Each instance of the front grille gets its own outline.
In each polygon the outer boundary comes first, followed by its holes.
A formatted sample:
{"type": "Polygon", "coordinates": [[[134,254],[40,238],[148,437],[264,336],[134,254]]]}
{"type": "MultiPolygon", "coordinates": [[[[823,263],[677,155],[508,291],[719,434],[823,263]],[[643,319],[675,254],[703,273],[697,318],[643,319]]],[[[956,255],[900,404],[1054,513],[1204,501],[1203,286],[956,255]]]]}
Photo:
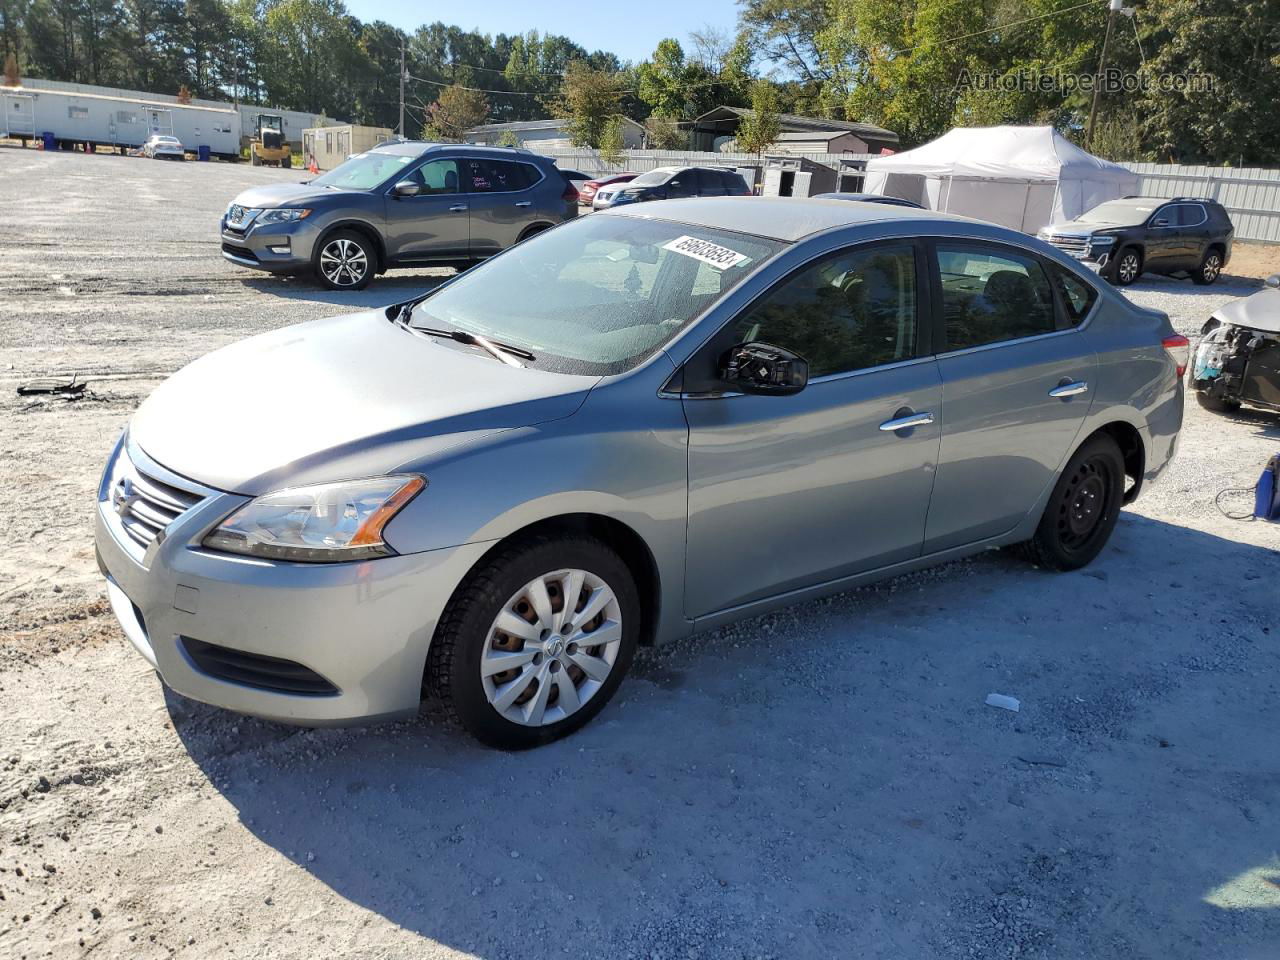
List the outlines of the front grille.
{"type": "Polygon", "coordinates": [[[269,691],[316,696],[331,696],[339,693],[338,688],[316,672],[296,662],[229,648],[182,636],[181,642],[189,657],[200,671],[215,678],[269,691]]]}
{"type": "Polygon", "coordinates": [[[255,253],[249,248],[233,244],[226,242],[222,242],[222,249],[224,252],[240,258],[255,261],[259,259],[255,253]]]}
{"type": "Polygon", "coordinates": [[[200,495],[175,487],[141,471],[132,463],[126,452],[122,450],[117,462],[115,476],[108,494],[109,504],[126,535],[144,551],[175,520],[202,500],[200,495]]]}
{"type": "Polygon", "coordinates": [[[1047,239],[1050,244],[1066,252],[1073,254],[1082,254],[1086,252],[1089,242],[1089,237],[1052,234],[1047,239]]]}

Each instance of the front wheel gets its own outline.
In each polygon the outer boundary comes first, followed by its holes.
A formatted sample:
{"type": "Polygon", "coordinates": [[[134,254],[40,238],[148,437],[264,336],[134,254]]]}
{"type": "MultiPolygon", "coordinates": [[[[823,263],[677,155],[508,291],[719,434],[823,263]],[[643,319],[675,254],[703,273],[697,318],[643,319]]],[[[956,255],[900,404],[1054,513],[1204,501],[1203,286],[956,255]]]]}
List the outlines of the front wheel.
{"type": "Polygon", "coordinates": [[[1034,536],[1023,545],[1024,552],[1032,562],[1052,570],[1069,571],[1085,566],[1094,559],[1106,544],[1115,526],[1123,500],[1125,476],[1123,456],[1116,441],[1107,434],[1098,434],[1086,441],[1069,461],[1051,495],[1034,536]]]}
{"type": "Polygon", "coordinates": [[[514,543],[498,553],[459,588],[442,617],[430,649],[425,680],[429,690],[440,699],[452,719],[485,744],[503,749],[522,749],[553,741],[581,727],[600,711],[616,691],[634,656],[640,629],[640,602],[629,568],[613,550],[592,538],[578,537],[537,537],[514,543]]]}
{"type": "Polygon", "coordinates": [[[375,253],[369,240],[363,235],[351,230],[340,230],[324,239],[317,249],[312,266],[317,277],[326,288],[334,290],[361,290],[368,286],[374,272],[375,253]]]}
{"type": "Polygon", "coordinates": [[[1126,248],[1119,253],[1111,270],[1110,279],[1116,286],[1128,286],[1132,284],[1140,277],[1142,270],[1142,262],[1140,254],[1134,248],[1126,248]]]}
{"type": "Polygon", "coordinates": [[[1198,285],[1211,285],[1220,277],[1223,266],[1223,256],[1217,249],[1210,249],[1205,255],[1196,271],[1192,275],[1193,282],[1198,285]]]}

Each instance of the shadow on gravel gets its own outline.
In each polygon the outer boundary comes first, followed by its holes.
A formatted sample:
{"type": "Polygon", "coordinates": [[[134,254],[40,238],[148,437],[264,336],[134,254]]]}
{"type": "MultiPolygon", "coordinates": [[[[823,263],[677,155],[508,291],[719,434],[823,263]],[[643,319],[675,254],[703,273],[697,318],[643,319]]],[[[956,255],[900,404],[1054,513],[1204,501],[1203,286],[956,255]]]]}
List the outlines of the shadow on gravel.
{"type": "MultiPolygon", "coordinates": [[[[1275,677],[1280,553],[1126,513],[1108,550],[1086,571],[1052,576],[999,553],[807,604],[644,655],[613,705],[569,740],[517,755],[485,750],[443,726],[429,708],[414,722],[367,730],[297,730],[235,716],[169,695],[173,724],[191,755],[255,836],[348,900],[422,937],[482,957],[961,957],[1260,957],[1279,942],[1276,911],[1211,905],[1210,892],[1269,861],[1280,829],[1280,760],[1274,749],[1276,686],[1275,677]],[[993,690],[1021,698],[1019,714],[982,705],[993,690]]],[[[272,899],[236,909],[280,911],[280,925],[321,908],[289,897],[300,885],[284,881],[272,899]]]]}
{"type": "Polygon", "coordinates": [[[301,300],[353,307],[357,309],[375,309],[423,295],[449,278],[449,276],[423,275],[397,275],[393,273],[376,278],[367,289],[359,291],[334,291],[323,288],[315,281],[306,277],[259,275],[241,278],[243,285],[266,295],[293,300],[301,300]]]}

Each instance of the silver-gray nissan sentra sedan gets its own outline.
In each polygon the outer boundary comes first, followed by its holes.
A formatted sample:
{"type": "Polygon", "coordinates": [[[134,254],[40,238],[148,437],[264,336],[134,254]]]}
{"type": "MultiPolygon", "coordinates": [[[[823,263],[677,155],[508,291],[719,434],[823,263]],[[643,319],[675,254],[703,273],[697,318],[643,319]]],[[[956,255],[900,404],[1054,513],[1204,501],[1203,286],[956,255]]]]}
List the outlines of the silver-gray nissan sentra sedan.
{"type": "Polygon", "coordinates": [[[993,547],[1018,544],[1039,565],[1065,571],[1089,563],[1105,545],[1122,507],[1169,465],[1181,423],[1187,345],[1161,313],[1140,309],[1045,243],[986,223],[884,205],[783,198],[705,198],[649,204],[574,220],[521,244],[407,304],[288,327],[217,350],[174,375],[144,402],[113,452],[99,488],[96,539],[112,606],[129,639],[176,692],[233,710],[308,725],[413,715],[427,690],[472,734],[499,747],[527,747],[571,732],[600,711],[620,683],[636,649],[783,605],[993,547]]]}

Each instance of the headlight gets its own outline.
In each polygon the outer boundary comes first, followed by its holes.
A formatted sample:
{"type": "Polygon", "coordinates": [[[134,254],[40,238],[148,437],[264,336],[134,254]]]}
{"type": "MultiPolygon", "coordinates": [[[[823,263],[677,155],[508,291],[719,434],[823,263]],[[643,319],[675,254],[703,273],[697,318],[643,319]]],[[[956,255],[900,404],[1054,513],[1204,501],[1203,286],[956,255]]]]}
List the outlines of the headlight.
{"type": "Polygon", "coordinates": [[[396,553],[381,537],[384,526],[427,485],[425,479],[414,474],[288,488],[256,498],[236,511],[204,538],[203,545],[211,549],[250,556],[302,562],[338,562],[376,558],[396,553]]]}
{"type": "Polygon", "coordinates": [[[1091,236],[1089,241],[1091,246],[1098,247],[1109,246],[1114,244],[1117,238],[1110,236],[1091,236]]]}
{"type": "Polygon", "coordinates": [[[295,208],[265,209],[258,218],[257,223],[262,224],[294,222],[306,218],[310,213],[311,209],[295,208]]]}

